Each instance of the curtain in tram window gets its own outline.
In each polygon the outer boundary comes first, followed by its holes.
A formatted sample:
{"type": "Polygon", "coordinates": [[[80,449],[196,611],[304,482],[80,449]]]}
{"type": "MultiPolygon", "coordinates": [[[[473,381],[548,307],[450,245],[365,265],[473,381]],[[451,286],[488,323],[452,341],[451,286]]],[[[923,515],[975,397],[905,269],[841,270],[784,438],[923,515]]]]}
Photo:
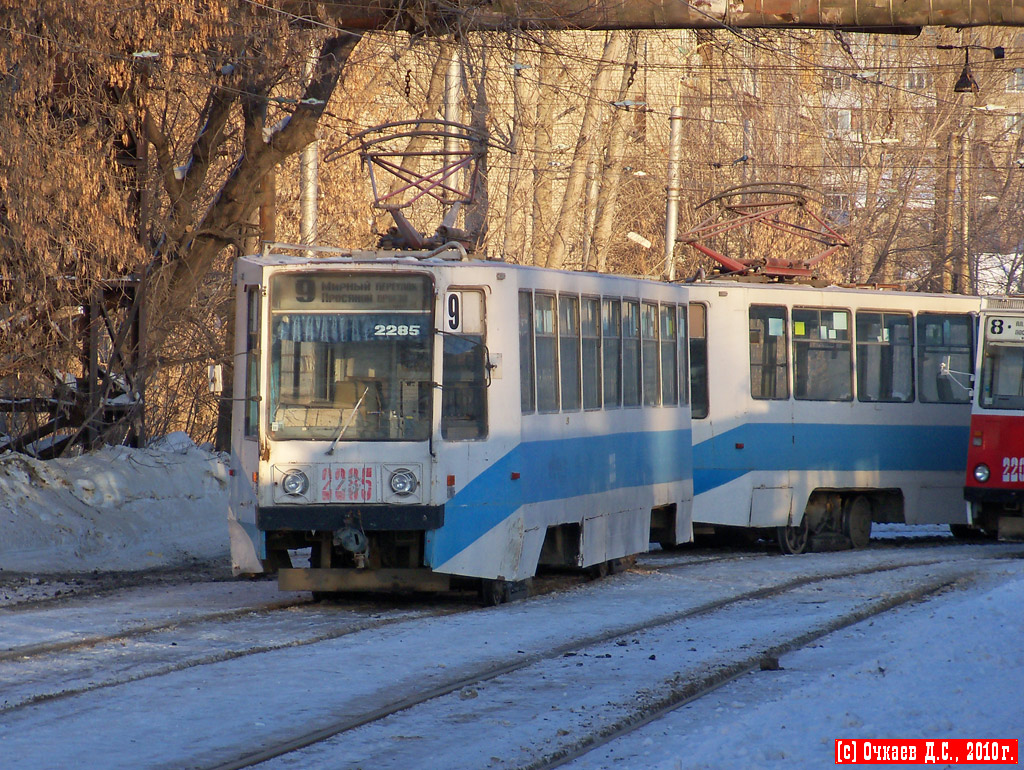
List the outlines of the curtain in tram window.
{"type": "Polygon", "coordinates": [[[430,331],[430,314],[370,314],[352,315],[330,314],[291,314],[275,316],[273,326],[273,341],[337,343],[421,339],[425,339],[430,331]]]}

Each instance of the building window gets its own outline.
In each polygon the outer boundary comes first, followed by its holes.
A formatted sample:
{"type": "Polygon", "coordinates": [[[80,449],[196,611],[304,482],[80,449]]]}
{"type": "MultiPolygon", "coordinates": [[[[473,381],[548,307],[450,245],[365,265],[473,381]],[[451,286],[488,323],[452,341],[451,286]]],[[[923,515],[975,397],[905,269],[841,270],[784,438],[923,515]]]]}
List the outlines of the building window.
{"type": "Polygon", "coordinates": [[[1008,74],[1007,91],[1010,92],[1024,92],[1024,68],[1019,67],[1011,70],[1008,74]]]}
{"type": "Polygon", "coordinates": [[[850,88],[851,78],[844,74],[837,72],[829,72],[824,75],[824,86],[827,91],[844,91],[850,88]]]}
{"type": "Polygon", "coordinates": [[[827,111],[826,116],[826,127],[830,136],[845,136],[851,133],[852,127],[852,113],[850,109],[836,109],[827,111]]]}
{"type": "Polygon", "coordinates": [[[930,82],[930,78],[927,72],[919,70],[912,70],[907,73],[906,82],[906,88],[913,90],[922,90],[928,88],[930,82]]]}

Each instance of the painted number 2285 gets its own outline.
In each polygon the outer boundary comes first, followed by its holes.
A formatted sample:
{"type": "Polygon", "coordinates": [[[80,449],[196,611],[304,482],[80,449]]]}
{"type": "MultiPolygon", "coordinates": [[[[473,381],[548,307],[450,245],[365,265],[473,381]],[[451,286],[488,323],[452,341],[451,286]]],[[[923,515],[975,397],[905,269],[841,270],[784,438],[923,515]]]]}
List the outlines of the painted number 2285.
{"type": "Polygon", "coordinates": [[[397,336],[401,337],[408,336],[419,336],[421,326],[418,324],[403,325],[387,324],[376,324],[374,327],[374,335],[379,336],[392,337],[397,336]]]}
{"type": "Polygon", "coordinates": [[[321,501],[344,502],[365,502],[371,500],[373,496],[373,487],[372,468],[361,466],[335,466],[323,468],[321,497],[321,501]]]}
{"type": "Polygon", "coordinates": [[[1024,481],[1024,457],[1002,457],[1002,464],[1003,469],[1002,476],[1002,482],[1019,482],[1024,481]]]}

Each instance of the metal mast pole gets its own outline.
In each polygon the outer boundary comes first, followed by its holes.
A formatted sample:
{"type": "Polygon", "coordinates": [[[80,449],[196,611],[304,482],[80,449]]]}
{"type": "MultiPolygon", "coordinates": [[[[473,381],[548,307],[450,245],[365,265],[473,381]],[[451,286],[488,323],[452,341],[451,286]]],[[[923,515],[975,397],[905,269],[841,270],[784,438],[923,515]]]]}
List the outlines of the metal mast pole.
{"type": "MultiPolygon", "coordinates": [[[[314,140],[302,150],[300,157],[300,240],[303,245],[313,245],[318,239],[318,140],[314,140]]],[[[311,43],[311,48],[306,60],[304,71],[307,82],[311,79],[316,66],[319,50],[315,43],[311,43]]]]}
{"type": "Polygon", "coordinates": [[[671,108],[670,121],[670,134],[667,194],[665,238],[665,271],[670,281],[674,281],[676,272],[675,267],[674,251],[678,225],[680,192],[683,108],[679,105],[671,108]]]}

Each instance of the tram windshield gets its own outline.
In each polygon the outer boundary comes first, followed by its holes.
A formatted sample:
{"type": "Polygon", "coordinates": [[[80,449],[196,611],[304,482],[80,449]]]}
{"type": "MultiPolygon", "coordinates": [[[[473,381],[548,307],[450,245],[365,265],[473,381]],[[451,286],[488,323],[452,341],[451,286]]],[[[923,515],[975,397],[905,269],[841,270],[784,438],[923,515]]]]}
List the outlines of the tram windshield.
{"type": "Polygon", "coordinates": [[[277,274],[271,281],[269,430],[271,438],[352,441],[387,440],[421,441],[429,438],[431,417],[432,285],[426,276],[373,273],[306,272],[277,274]]]}
{"type": "Polygon", "coordinates": [[[1013,343],[1004,341],[986,340],[981,368],[979,402],[983,408],[994,409],[1024,409],[1024,342],[1013,343]]]}

